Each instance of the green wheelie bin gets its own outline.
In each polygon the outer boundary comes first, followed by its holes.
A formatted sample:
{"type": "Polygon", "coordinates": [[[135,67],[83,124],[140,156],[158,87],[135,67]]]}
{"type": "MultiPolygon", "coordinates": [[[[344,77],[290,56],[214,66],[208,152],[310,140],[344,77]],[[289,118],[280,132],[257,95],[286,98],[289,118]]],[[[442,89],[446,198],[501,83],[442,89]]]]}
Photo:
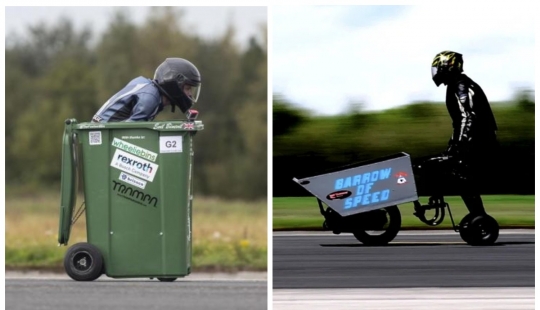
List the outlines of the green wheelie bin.
{"type": "Polygon", "coordinates": [[[204,128],[203,123],[199,120],[151,122],[78,123],[76,119],[68,119],[65,123],[62,147],[61,196],[58,239],[59,245],[68,245],[72,225],[83,212],[86,217],[87,242],[76,243],[67,249],[64,259],[64,267],[67,274],[76,281],[92,281],[104,274],[112,278],[155,278],[167,282],[191,274],[192,238],[192,212],[193,190],[192,180],[193,154],[193,139],[196,133],[204,128]],[[74,211],[79,184],[84,194],[84,208],[74,211]]]}

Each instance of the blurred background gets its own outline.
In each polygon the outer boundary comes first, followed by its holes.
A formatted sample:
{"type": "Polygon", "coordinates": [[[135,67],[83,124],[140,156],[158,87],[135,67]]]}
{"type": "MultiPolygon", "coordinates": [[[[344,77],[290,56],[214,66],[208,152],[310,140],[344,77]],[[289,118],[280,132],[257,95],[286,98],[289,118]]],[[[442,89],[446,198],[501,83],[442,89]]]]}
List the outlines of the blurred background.
{"type": "MultiPolygon", "coordinates": [[[[335,167],[400,152],[410,153],[412,159],[444,151],[451,134],[451,121],[444,103],[446,88],[443,84],[437,88],[431,78],[430,66],[435,55],[444,50],[452,50],[464,54],[464,72],[482,87],[490,100],[499,128],[498,135],[502,148],[500,165],[493,167],[496,177],[483,184],[483,192],[487,194],[521,194],[534,195],[534,145],[535,99],[534,60],[535,56],[534,33],[535,25],[531,9],[517,5],[500,7],[469,6],[465,9],[441,10],[440,6],[317,6],[275,7],[272,12],[273,122],[273,197],[306,196],[306,192],[292,181],[293,177],[312,175],[321,168],[335,167]]],[[[449,194],[456,192],[453,188],[448,188],[449,194]]],[[[419,188],[420,195],[427,195],[419,188]]]]}
{"type": "MultiPolygon", "coordinates": [[[[6,135],[6,268],[60,268],[65,248],[57,249],[58,216],[60,205],[60,185],[61,145],[65,118],[75,118],[80,122],[88,122],[105,101],[138,75],[153,79],[155,69],[168,57],[186,58],[197,66],[202,76],[202,86],[199,100],[195,106],[205,127],[194,139],[195,159],[194,169],[193,248],[193,270],[266,270],[267,210],[267,7],[5,7],[6,95],[5,99],[6,135]]],[[[86,240],[85,219],[83,215],[73,228],[70,244],[86,240]]],[[[165,109],[155,120],[185,120],[182,114],[165,109]]],[[[81,191],[76,208],[85,200],[81,191]]]]}
{"type": "MultiPolygon", "coordinates": [[[[196,157],[195,182],[195,194],[234,199],[265,199],[267,189],[267,67],[266,8],[262,7],[87,7],[6,7],[6,146],[6,182],[8,186],[24,186],[30,189],[46,187],[58,188],[60,165],[60,146],[64,119],[74,117],[80,122],[89,121],[102,104],[135,76],[152,77],[157,66],[168,57],[180,57],[188,59],[198,67],[203,78],[200,101],[193,107],[199,111],[206,128],[195,140],[196,157]]],[[[183,115],[165,109],[156,120],[184,119],[183,115]]]]}

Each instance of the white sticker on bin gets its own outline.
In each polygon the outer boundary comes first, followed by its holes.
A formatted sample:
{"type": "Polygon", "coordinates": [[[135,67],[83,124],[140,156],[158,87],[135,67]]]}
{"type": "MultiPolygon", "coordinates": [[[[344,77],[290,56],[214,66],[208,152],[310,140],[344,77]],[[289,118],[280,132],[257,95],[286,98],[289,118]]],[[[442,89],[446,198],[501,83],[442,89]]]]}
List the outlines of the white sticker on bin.
{"type": "Polygon", "coordinates": [[[141,157],[150,161],[155,162],[157,157],[157,154],[151,151],[130,143],[119,139],[118,138],[114,138],[112,142],[112,146],[113,146],[128,152],[141,157]]]}
{"type": "Polygon", "coordinates": [[[181,153],[182,151],[182,136],[160,136],[160,153],[181,153]]]}
{"type": "Polygon", "coordinates": [[[116,149],[110,165],[111,166],[133,175],[144,179],[152,182],[155,176],[159,166],[155,164],[136,156],[130,154],[119,149],[116,149]]]}
{"type": "Polygon", "coordinates": [[[102,138],[101,131],[90,131],[89,134],[89,144],[92,145],[101,145],[102,143],[102,138]]]}
{"type": "Polygon", "coordinates": [[[120,180],[131,185],[138,187],[144,190],[147,183],[146,181],[140,179],[123,172],[121,172],[119,177],[119,181],[120,180]]]}

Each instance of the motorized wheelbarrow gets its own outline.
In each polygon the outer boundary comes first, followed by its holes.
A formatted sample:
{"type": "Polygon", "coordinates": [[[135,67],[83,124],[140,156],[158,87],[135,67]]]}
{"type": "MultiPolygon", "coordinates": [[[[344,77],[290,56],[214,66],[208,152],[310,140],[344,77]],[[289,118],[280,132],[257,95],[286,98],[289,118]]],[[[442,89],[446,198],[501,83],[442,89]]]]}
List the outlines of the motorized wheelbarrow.
{"type": "Polygon", "coordinates": [[[312,195],[316,197],[320,211],[324,218],[323,229],[331,231],[335,234],[352,233],[358,241],[366,245],[375,246],[386,245],[396,237],[401,227],[401,215],[398,205],[413,202],[416,217],[429,226],[438,226],[444,221],[446,208],[451,220],[453,229],[460,234],[462,240],[471,245],[491,245],[497,240],[499,233],[499,226],[496,220],[487,214],[476,216],[469,214],[465,215],[458,226],[454,222],[449,204],[445,201],[443,196],[431,196],[427,205],[422,205],[419,200],[412,163],[409,154],[402,152],[393,155],[349,165],[325,171],[321,174],[292,179],[312,195]],[[435,213],[431,219],[425,218],[428,210],[435,213]]]}

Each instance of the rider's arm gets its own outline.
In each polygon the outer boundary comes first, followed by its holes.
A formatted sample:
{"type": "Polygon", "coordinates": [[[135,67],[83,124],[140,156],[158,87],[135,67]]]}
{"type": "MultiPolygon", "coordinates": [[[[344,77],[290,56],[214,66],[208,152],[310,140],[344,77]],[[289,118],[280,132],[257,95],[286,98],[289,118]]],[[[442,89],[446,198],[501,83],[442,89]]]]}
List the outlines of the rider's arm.
{"type": "Polygon", "coordinates": [[[455,95],[456,95],[457,103],[461,112],[460,116],[461,120],[461,124],[455,127],[454,134],[452,138],[453,142],[457,144],[466,145],[471,141],[475,122],[475,115],[472,109],[472,91],[467,84],[462,82],[458,82],[458,83],[455,95]]]}
{"type": "Polygon", "coordinates": [[[132,110],[131,115],[128,119],[124,120],[127,122],[140,121],[151,121],[155,116],[157,114],[160,103],[159,98],[151,94],[145,93],[139,93],[138,96],[138,101],[134,106],[132,110]]]}

